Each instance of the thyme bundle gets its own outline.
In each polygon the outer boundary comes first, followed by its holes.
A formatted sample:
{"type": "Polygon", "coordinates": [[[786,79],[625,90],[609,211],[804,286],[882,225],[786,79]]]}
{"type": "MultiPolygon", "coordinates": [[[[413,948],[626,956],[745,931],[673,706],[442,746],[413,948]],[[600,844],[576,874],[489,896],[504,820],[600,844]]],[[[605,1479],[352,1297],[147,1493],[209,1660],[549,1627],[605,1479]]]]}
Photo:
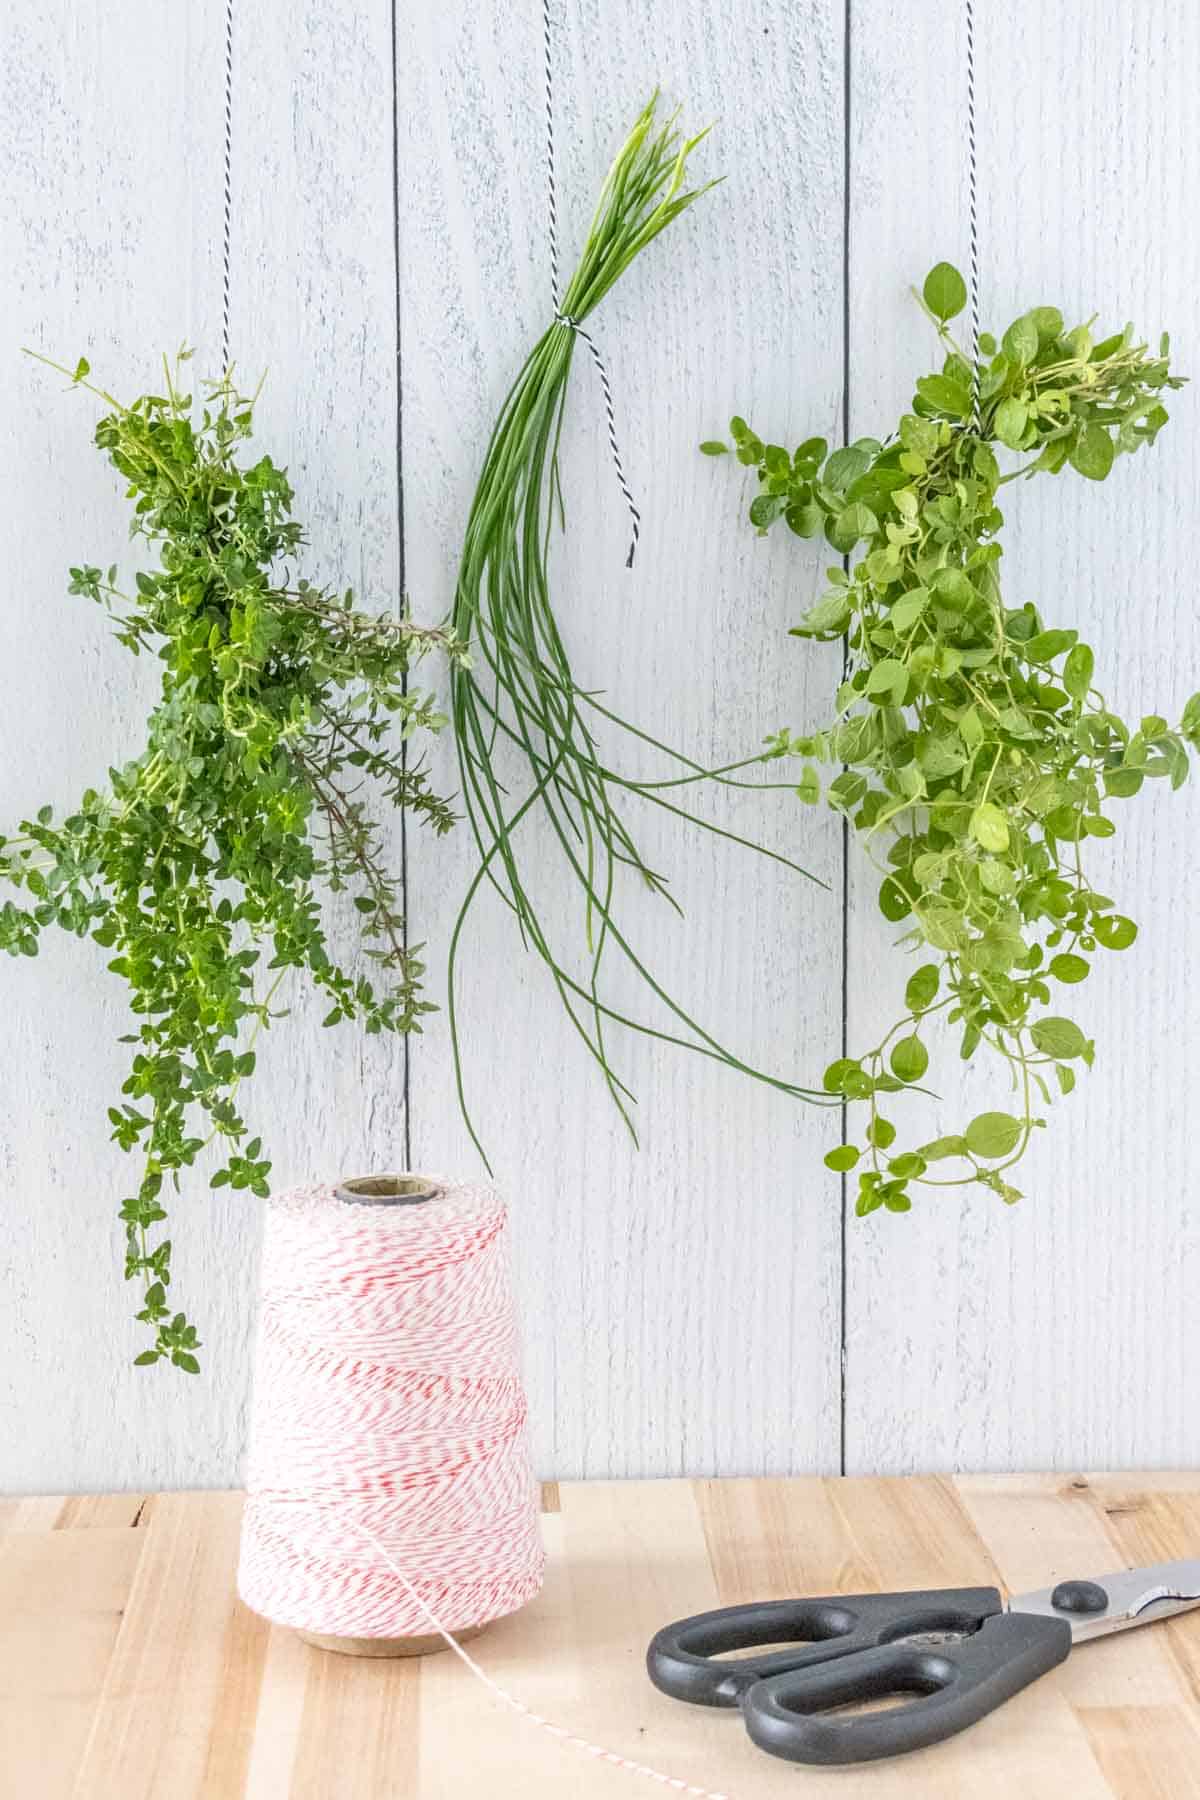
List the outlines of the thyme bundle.
{"type": "Polygon", "coordinates": [[[431,1006],[422,996],[420,950],[406,942],[401,898],[370,805],[371,791],[443,834],[454,816],[402,742],[444,724],[431,698],[407,687],[408,674],[426,653],[457,650],[447,633],[360,612],[352,599],[290,573],[305,540],[286,474],[265,455],[246,465],[238,454],[251,436],[254,401],[227,379],[212,385],[197,417],[180,363],[164,366],[165,392],[123,404],[90,383],[83,359],[69,375],[106,405],[94,436],[134,502],[131,533],[158,549],[158,564],[122,588],[116,567],[72,567],[69,591],[101,605],[127,651],[155,655],[162,668],[160,694],[146,724],[146,747],[58,822],[47,805],[0,842],[0,876],[28,900],[0,903],[0,950],[32,957],[51,926],[94,940],[127,987],[135,1025],[129,1077],[109,1117],[116,1144],[140,1158],[141,1178],[119,1209],[126,1236],[125,1274],[143,1286],[139,1319],[153,1334],[137,1361],[197,1371],[198,1328],[168,1304],[172,1242],[162,1235],[164,1190],[215,1141],[224,1155],[210,1182],[265,1196],[271,1161],[245,1120],[239,1089],[254,1072],[261,1033],[279,1018],[282,984],[301,973],[327,998],[326,1027],[354,1019],[368,1034],[411,1031],[431,1006]],[[352,893],[363,948],[377,978],[347,971],[331,956],[320,908],[320,891],[352,893]]]}

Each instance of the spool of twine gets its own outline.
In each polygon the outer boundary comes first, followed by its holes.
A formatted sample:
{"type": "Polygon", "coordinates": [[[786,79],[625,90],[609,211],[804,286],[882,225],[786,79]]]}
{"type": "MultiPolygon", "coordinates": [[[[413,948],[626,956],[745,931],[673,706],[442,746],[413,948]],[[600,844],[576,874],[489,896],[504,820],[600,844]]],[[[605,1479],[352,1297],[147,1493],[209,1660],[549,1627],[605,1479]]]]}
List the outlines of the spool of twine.
{"type": "Polygon", "coordinates": [[[252,1609],[324,1648],[366,1655],[412,1655],[445,1648],[445,1638],[430,1632],[431,1615],[461,1640],[525,1603],[540,1587],[543,1562],[509,1267],[506,1209],[493,1189],[405,1174],[362,1177],[276,1195],[267,1203],[262,1260],[261,1305],[238,1587],[252,1609]]]}

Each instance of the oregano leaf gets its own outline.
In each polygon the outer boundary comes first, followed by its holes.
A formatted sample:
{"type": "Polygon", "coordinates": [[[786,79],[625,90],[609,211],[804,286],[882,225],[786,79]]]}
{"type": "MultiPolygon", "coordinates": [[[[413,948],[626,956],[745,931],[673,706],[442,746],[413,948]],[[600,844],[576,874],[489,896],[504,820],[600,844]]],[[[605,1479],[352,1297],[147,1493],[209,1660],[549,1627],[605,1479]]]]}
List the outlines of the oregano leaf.
{"type": "Polygon", "coordinates": [[[929,1061],[928,1053],[918,1036],[912,1035],[901,1039],[894,1045],[890,1057],[890,1067],[899,1080],[908,1083],[919,1081],[927,1070],[929,1061]]]}
{"type": "Polygon", "coordinates": [[[935,963],[926,963],[916,970],[908,980],[905,991],[905,1004],[912,1013],[921,1013],[929,1007],[937,995],[940,983],[940,971],[935,963]]]}
{"type": "Polygon", "coordinates": [[[1003,812],[993,802],[983,802],[972,811],[970,824],[971,834],[983,849],[997,854],[1008,849],[1010,838],[1008,822],[1003,812]]]}
{"type": "Polygon", "coordinates": [[[1044,1054],[1057,1059],[1078,1057],[1083,1055],[1087,1041],[1081,1029],[1071,1020],[1056,1016],[1048,1016],[1034,1021],[1030,1029],[1031,1038],[1036,1048],[1044,1054]]]}
{"type": "Polygon", "coordinates": [[[1114,459],[1114,446],[1109,432],[1101,425],[1090,422],[1084,426],[1071,450],[1069,459],[1073,468],[1090,480],[1104,480],[1110,472],[1114,459]]]}
{"type": "Polygon", "coordinates": [[[947,262],[939,262],[926,276],[922,291],[925,302],[935,317],[944,323],[958,315],[967,303],[967,289],[964,279],[957,269],[947,262]]]}
{"type": "Polygon", "coordinates": [[[985,1112],[973,1118],[966,1128],[964,1135],[967,1148],[973,1155],[990,1159],[1000,1159],[1010,1154],[1016,1147],[1022,1134],[1023,1126],[1018,1118],[1003,1112],[985,1112]]]}

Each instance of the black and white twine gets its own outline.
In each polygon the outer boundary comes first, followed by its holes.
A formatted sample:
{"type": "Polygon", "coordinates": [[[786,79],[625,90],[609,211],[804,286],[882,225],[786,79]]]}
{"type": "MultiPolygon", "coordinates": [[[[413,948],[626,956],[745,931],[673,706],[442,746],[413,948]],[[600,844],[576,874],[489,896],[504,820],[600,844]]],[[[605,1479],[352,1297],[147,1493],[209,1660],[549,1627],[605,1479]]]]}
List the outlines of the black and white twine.
{"type": "Polygon", "coordinates": [[[630,515],[632,528],[626,567],[633,567],[639,536],[641,517],[625,475],[617,437],[614,404],[609,376],[598,347],[593,338],[578,321],[559,309],[559,256],[558,247],[554,126],[553,53],[550,0],[543,0],[543,25],[545,76],[548,222],[550,258],[551,292],[555,319],[559,325],[574,332],[587,346],[599,375],[605,408],[609,444],[616,476],[630,515]]]}
{"type": "Polygon", "coordinates": [[[226,0],[225,34],[224,117],[223,264],[222,337],[222,373],[228,373],[230,352],[231,227],[232,207],[231,176],[232,172],[232,93],[233,71],[233,0],[226,0]]]}
{"type": "Polygon", "coordinates": [[[550,0],[543,0],[544,65],[545,83],[547,166],[548,233],[549,238],[551,294],[556,316],[559,302],[555,152],[553,116],[552,51],[550,0]]]}
{"type": "Polygon", "coordinates": [[[969,281],[972,377],[973,422],[977,431],[980,425],[979,394],[980,323],[977,199],[977,162],[975,84],[975,44],[973,0],[965,0],[967,101],[968,208],[969,218],[969,281]]]}

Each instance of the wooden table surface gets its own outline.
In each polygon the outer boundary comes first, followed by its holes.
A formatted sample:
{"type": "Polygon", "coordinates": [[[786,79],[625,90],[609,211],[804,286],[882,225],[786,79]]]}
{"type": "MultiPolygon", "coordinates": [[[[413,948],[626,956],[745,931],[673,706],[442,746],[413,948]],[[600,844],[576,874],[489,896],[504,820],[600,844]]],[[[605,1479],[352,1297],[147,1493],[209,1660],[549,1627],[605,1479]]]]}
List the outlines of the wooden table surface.
{"type": "MultiPolygon", "coordinates": [[[[678,1481],[549,1485],[545,1490],[546,1588],[524,1612],[490,1627],[473,1647],[482,1666],[527,1704],[584,1737],[731,1800],[777,1796],[1088,1800],[1200,1797],[1200,1612],[1080,1647],[1065,1664],[962,1737],[896,1762],[830,1771],[798,1770],[754,1750],[735,1715],[685,1707],[654,1692],[643,1673],[644,1645],[661,1622],[720,1603],[824,1592],[992,1583],[1020,1592],[1059,1578],[1195,1554],[1200,1546],[1200,1474],[1131,1476],[678,1481]]],[[[353,1660],[315,1650],[243,1609],[233,1591],[241,1499],[225,1493],[0,1501],[0,1792],[6,1800],[250,1800],[450,1800],[456,1796],[603,1799],[655,1792],[652,1783],[566,1748],[512,1714],[447,1653],[417,1662],[353,1660]]]]}

